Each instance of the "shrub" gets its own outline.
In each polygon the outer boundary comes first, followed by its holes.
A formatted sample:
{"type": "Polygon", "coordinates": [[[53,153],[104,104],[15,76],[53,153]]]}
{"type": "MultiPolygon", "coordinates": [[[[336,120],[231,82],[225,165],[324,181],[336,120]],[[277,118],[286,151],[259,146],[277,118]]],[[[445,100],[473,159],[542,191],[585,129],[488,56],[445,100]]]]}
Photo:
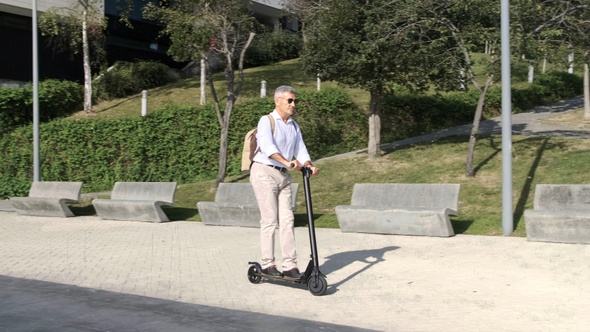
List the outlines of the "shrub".
{"type": "Polygon", "coordinates": [[[170,68],[163,64],[157,62],[149,61],[130,62],[118,61],[108,70],[100,75],[94,82],[94,98],[98,100],[109,100],[117,98],[121,98],[139,93],[143,90],[158,87],[174,81],[174,77],[171,75],[170,68]]]}
{"type": "Polygon", "coordinates": [[[74,82],[62,80],[44,80],[39,85],[39,96],[40,118],[43,120],[49,120],[69,115],[80,110],[83,106],[84,93],[83,86],[74,82]]]}
{"type": "MultiPolygon", "coordinates": [[[[344,90],[330,87],[319,92],[299,91],[298,96],[297,113],[293,116],[300,126],[308,151],[313,159],[330,156],[348,151],[365,147],[367,143],[367,119],[363,112],[354,105],[344,90]]],[[[256,126],[260,117],[271,112],[274,108],[273,98],[264,98],[239,105],[237,105],[232,115],[229,138],[229,156],[227,174],[239,174],[241,166],[241,154],[244,137],[248,131],[256,126]]]]}
{"type": "MultiPolygon", "coordinates": [[[[169,106],[144,117],[130,117],[115,119],[56,119],[40,126],[41,154],[41,179],[55,181],[83,181],[85,191],[97,191],[110,190],[116,181],[173,181],[184,183],[213,178],[217,175],[220,128],[212,104],[200,107],[169,106]]],[[[319,92],[300,91],[298,95],[298,109],[295,118],[300,125],[310,155],[316,159],[367,147],[367,114],[356,107],[344,90],[337,88],[326,88],[319,92]]],[[[467,123],[471,123],[479,95],[478,91],[467,91],[434,96],[400,93],[385,96],[382,105],[382,142],[386,143],[467,123]]],[[[18,128],[0,138],[0,150],[5,154],[0,160],[0,197],[26,195],[32,176],[32,127],[28,125],[18,128]]],[[[227,175],[240,175],[242,146],[245,134],[258,123],[260,117],[274,109],[273,98],[262,98],[233,106],[228,138],[227,175]]],[[[525,96],[518,106],[528,102],[526,96],[543,95],[547,103],[566,98],[578,90],[578,80],[552,75],[547,80],[556,93],[533,85],[512,92],[514,96],[525,96]]],[[[486,99],[486,114],[493,115],[500,111],[501,93],[500,88],[491,88],[486,99]]]]}
{"type": "Polygon", "coordinates": [[[301,36],[297,33],[280,30],[282,31],[260,33],[256,36],[251,45],[247,50],[244,65],[245,68],[260,66],[291,59],[299,57],[303,45],[301,36]]]}
{"type": "Polygon", "coordinates": [[[472,93],[465,92],[441,96],[406,94],[401,94],[387,95],[382,102],[382,117],[381,121],[382,129],[382,142],[389,142],[436,131],[469,122],[473,115],[474,106],[477,102],[477,97],[472,93]]]}
{"type": "MultiPolygon", "coordinates": [[[[382,142],[389,142],[472,122],[479,97],[479,91],[471,89],[466,91],[449,93],[444,95],[437,95],[413,94],[401,91],[385,96],[382,105],[382,142]]],[[[582,94],[583,84],[582,79],[575,75],[562,72],[554,72],[538,76],[537,82],[533,84],[522,84],[512,90],[512,111],[516,113],[532,109],[537,106],[545,105],[582,94]]],[[[502,111],[502,89],[497,86],[493,86],[488,89],[485,100],[482,119],[500,116],[502,111]]]]}
{"type": "Polygon", "coordinates": [[[512,99],[514,111],[518,113],[527,110],[531,109],[537,106],[544,105],[561,100],[574,97],[583,93],[583,79],[575,75],[564,72],[548,72],[537,77],[536,81],[532,84],[528,84],[524,87],[512,89],[512,99]]]}
{"type": "Polygon", "coordinates": [[[546,101],[553,101],[577,96],[583,93],[583,79],[576,75],[563,72],[549,72],[538,77],[536,84],[545,87],[548,94],[546,94],[546,101]]]}
{"type": "Polygon", "coordinates": [[[368,138],[367,115],[360,109],[356,107],[344,90],[336,88],[325,88],[318,92],[311,92],[303,91],[298,93],[297,115],[294,117],[300,125],[305,142],[312,159],[331,156],[341,153],[366,147],[368,138]]]}
{"type": "Polygon", "coordinates": [[[14,127],[25,124],[31,121],[32,117],[32,102],[31,98],[33,90],[24,88],[0,88],[0,136],[5,133],[9,132],[14,127]]]}
{"type": "MultiPolygon", "coordinates": [[[[60,119],[43,124],[40,128],[41,154],[41,179],[49,181],[83,181],[85,191],[99,191],[110,190],[116,181],[172,181],[184,183],[213,178],[217,175],[220,131],[215,111],[211,104],[201,107],[169,106],[144,117],[130,117],[115,119],[60,119]]],[[[366,120],[359,110],[355,109],[347,95],[340,90],[327,90],[320,93],[300,93],[303,117],[299,119],[311,155],[316,158],[366,146],[366,120]]],[[[17,194],[26,195],[32,176],[32,126],[23,126],[0,138],[0,150],[5,151],[5,158],[0,159],[0,198],[17,194]]],[[[265,98],[234,106],[228,141],[228,152],[227,175],[241,174],[241,154],[244,136],[248,130],[256,126],[260,117],[274,109],[273,98],[265,98]]]]}
{"type": "MultiPolygon", "coordinates": [[[[83,98],[83,87],[77,83],[68,81],[50,79],[39,82],[39,88],[38,92],[39,102],[39,113],[40,121],[46,121],[60,117],[67,116],[79,110],[82,108],[83,98]]],[[[33,88],[31,83],[19,88],[0,88],[0,135],[1,135],[20,125],[25,125],[32,122],[33,118],[33,88]]]]}

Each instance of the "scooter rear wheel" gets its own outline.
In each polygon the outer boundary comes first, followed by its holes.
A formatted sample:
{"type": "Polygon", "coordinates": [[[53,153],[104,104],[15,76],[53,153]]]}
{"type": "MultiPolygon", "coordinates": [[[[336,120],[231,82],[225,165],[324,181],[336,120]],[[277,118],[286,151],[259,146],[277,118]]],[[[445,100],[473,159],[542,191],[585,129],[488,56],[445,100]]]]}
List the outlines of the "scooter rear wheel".
{"type": "Polygon", "coordinates": [[[328,284],[327,283],[326,278],[321,275],[317,275],[319,276],[310,276],[307,281],[308,288],[311,293],[316,296],[320,296],[324,294],[327,289],[328,284]]]}
{"type": "Polygon", "coordinates": [[[259,271],[257,267],[253,265],[249,267],[247,277],[248,275],[248,279],[251,283],[256,284],[260,283],[262,278],[260,275],[261,271],[259,271]]]}

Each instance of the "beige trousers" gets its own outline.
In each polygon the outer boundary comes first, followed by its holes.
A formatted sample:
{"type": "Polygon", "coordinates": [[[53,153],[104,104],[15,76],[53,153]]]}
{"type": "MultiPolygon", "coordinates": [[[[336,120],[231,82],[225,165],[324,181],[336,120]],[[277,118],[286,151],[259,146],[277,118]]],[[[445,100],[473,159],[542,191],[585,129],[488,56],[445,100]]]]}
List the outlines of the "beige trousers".
{"type": "Polygon", "coordinates": [[[276,264],[274,252],[275,244],[275,233],[278,226],[282,259],[282,267],[283,271],[290,270],[297,267],[297,257],[294,233],[294,216],[292,208],[291,175],[287,172],[283,172],[263,164],[257,163],[253,163],[250,173],[250,178],[261,214],[260,227],[261,255],[261,267],[264,269],[276,264]]]}

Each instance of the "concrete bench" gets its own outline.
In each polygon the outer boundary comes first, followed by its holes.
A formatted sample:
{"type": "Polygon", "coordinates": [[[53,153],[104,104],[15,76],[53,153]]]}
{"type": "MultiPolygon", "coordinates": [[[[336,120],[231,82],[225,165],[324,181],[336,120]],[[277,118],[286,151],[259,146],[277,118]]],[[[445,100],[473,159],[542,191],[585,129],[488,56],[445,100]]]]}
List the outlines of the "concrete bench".
{"type": "Polygon", "coordinates": [[[31,186],[28,197],[11,197],[10,202],[15,211],[19,214],[24,215],[59,217],[73,217],[74,215],[66,204],[78,203],[80,199],[80,194],[82,186],[82,182],[41,181],[34,181],[31,186]]]}
{"type": "Polygon", "coordinates": [[[0,211],[13,212],[15,212],[15,210],[12,205],[12,204],[9,199],[7,200],[0,200],[0,211]]]}
{"type": "MultiPolygon", "coordinates": [[[[260,227],[260,221],[261,217],[252,186],[250,183],[220,183],[216,193],[215,202],[205,201],[197,202],[197,207],[203,223],[207,225],[234,226],[251,227],[260,227]]],[[[297,194],[299,186],[298,183],[291,183],[292,195],[292,207],[295,211],[297,194]]]]}
{"type": "Polygon", "coordinates": [[[525,210],[524,215],[527,238],[530,241],[553,242],[590,244],[590,185],[578,184],[537,184],[535,188],[535,193],[533,210],[525,210]]]}
{"type": "Polygon", "coordinates": [[[375,233],[382,234],[417,235],[445,237],[453,236],[454,232],[450,220],[450,215],[457,215],[458,211],[460,184],[401,184],[397,183],[375,184],[354,184],[351,205],[339,205],[335,209],[341,232],[375,233]]]}
{"type": "Polygon", "coordinates": [[[158,222],[169,221],[161,206],[174,206],[174,199],[177,185],[176,182],[116,182],[112,191],[110,199],[94,199],[92,202],[98,215],[101,219],[142,221],[158,222]]]}

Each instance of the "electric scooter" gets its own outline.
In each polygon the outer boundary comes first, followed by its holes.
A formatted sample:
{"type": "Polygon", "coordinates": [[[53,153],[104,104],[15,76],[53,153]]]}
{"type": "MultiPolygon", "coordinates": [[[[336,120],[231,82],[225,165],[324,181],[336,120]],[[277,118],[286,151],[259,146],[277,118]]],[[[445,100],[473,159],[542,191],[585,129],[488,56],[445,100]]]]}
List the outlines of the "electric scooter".
{"type": "Polygon", "coordinates": [[[311,251],[311,259],[303,275],[298,279],[282,276],[273,276],[262,273],[262,269],[260,264],[256,262],[249,262],[250,266],[247,275],[249,281],[254,284],[260,283],[263,279],[278,280],[306,285],[308,289],[313,295],[318,296],[323,295],[327,289],[327,285],[326,276],[321,273],[319,269],[319,260],[318,258],[312,204],[309,180],[312,172],[310,168],[304,167],[300,170],[303,174],[304,187],[306,204],[309,227],[308,225],[311,251]]]}

